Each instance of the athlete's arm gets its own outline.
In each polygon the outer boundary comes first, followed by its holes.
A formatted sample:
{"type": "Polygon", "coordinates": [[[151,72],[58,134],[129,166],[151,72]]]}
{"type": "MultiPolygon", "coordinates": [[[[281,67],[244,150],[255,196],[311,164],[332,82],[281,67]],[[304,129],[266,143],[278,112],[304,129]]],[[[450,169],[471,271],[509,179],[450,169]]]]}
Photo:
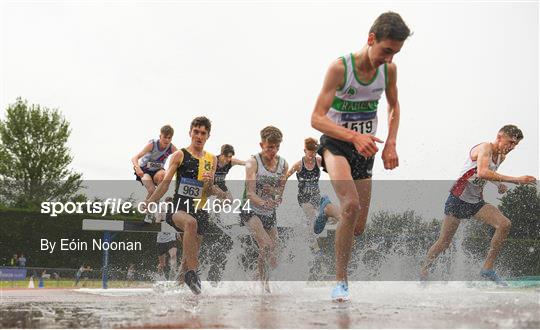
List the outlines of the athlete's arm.
{"type": "MultiPolygon", "coordinates": [[[[286,183],[288,178],[286,174],[280,178],[278,192],[278,196],[276,202],[277,205],[281,204],[282,200],[283,192],[284,192],[286,183]]],[[[289,167],[287,162],[285,160],[284,162],[284,173],[288,173],[289,167]]]]}
{"type": "MultiPolygon", "coordinates": [[[[504,194],[508,189],[508,187],[504,184],[498,181],[487,181],[495,185],[498,189],[498,193],[500,194],[504,194]]],[[[504,155],[501,155],[501,159],[500,163],[502,163],[504,161],[505,157],[504,155]]]]}
{"type": "Polygon", "coordinates": [[[332,105],[336,90],[340,88],[345,83],[344,79],[345,69],[344,65],[341,60],[336,60],[329,68],[326,74],[322,89],[317,99],[311,118],[311,123],[312,127],[329,136],[340,140],[352,143],[360,153],[366,157],[373,156],[378,150],[375,141],[380,142],[384,142],[373,136],[368,134],[361,134],[338,125],[333,122],[326,116],[332,105]]]}
{"type": "Polygon", "coordinates": [[[159,200],[167,191],[173,178],[177,171],[178,167],[182,164],[184,156],[182,150],[179,150],[174,153],[171,156],[168,167],[165,174],[163,181],[159,184],[154,192],[148,199],[145,203],[155,202],[159,200]]]}
{"type": "Polygon", "coordinates": [[[226,192],[225,192],[218,186],[214,184],[211,189],[212,189],[209,195],[213,195],[217,197],[218,199],[223,200],[228,199],[228,196],[226,192]]]}
{"type": "Polygon", "coordinates": [[[178,150],[176,146],[174,145],[172,145],[171,150],[171,154],[177,151],[178,150]]]}
{"type": "Polygon", "coordinates": [[[296,172],[300,170],[301,162],[302,161],[299,161],[294,164],[293,165],[287,173],[286,176],[287,179],[296,172]]]}
{"type": "Polygon", "coordinates": [[[256,182],[257,162],[254,156],[247,161],[245,168],[246,168],[246,185],[247,189],[246,196],[251,202],[259,206],[265,206],[265,201],[259,197],[256,193],[256,182]]]}
{"type": "Polygon", "coordinates": [[[138,153],[131,159],[132,164],[137,176],[142,177],[144,174],[139,164],[139,159],[143,157],[146,154],[152,151],[153,146],[153,142],[150,142],[138,153]]]}
{"type": "Polygon", "coordinates": [[[232,166],[237,165],[245,166],[246,162],[246,161],[241,160],[233,158],[231,160],[231,164],[232,166]]]}
{"type": "Polygon", "coordinates": [[[202,173],[202,180],[204,184],[203,186],[203,190],[207,195],[211,195],[214,179],[215,172],[217,167],[217,158],[214,154],[214,156],[212,156],[212,167],[210,171],[206,171],[202,173]]]}
{"type": "Polygon", "coordinates": [[[477,149],[473,151],[473,158],[475,153],[477,154],[477,174],[479,178],[486,180],[497,182],[507,182],[517,184],[527,184],[535,182],[536,178],[532,176],[527,175],[518,177],[509,176],[501,174],[489,169],[490,160],[492,156],[491,145],[488,143],[484,143],[474,148],[477,149]]]}
{"type": "Polygon", "coordinates": [[[388,85],[385,91],[385,93],[388,105],[388,134],[384,148],[383,147],[382,158],[385,169],[393,169],[400,165],[396,149],[396,143],[400,117],[400,108],[398,99],[397,80],[397,66],[393,63],[387,63],[388,85]]]}
{"type": "Polygon", "coordinates": [[[214,184],[214,178],[217,167],[217,157],[213,155],[213,165],[211,173],[205,173],[203,174],[203,178],[205,181],[205,186],[208,186],[208,196],[213,195],[220,199],[226,199],[227,196],[225,192],[218,187],[218,186],[214,184]]]}
{"type": "Polygon", "coordinates": [[[498,189],[498,193],[500,194],[504,194],[508,189],[508,188],[505,184],[498,182],[488,181],[494,184],[498,189]]]}

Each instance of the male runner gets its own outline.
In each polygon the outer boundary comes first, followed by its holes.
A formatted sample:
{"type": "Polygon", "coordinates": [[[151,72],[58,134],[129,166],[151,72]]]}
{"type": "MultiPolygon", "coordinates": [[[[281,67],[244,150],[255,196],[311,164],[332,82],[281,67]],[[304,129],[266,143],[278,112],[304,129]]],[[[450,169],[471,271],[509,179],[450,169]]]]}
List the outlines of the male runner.
{"type": "Polygon", "coordinates": [[[259,249],[258,262],[259,277],[266,291],[270,293],[269,282],[269,266],[275,268],[277,264],[275,252],[278,236],[276,221],[276,209],[282,201],[282,196],[286,181],[286,174],[288,170],[287,161],[277,154],[283,137],[282,133],[277,127],[267,126],[260,132],[261,140],[261,152],[251,157],[246,164],[246,187],[244,193],[245,204],[240,215],[241,225],[247,225],[252,236],[255,240],[259,249]],[[245,207],[249,205],[250,211],[245,207]]]}
{"type": "MultiPolygon", "coordinates": [[[[308,224],[309,228],[313,228],[316,234],[320,234],[324,228],[326,223],[327,217],[333,217],[337,219],[339,216],[339,209],[330,204],[328,196],[321,196],[325,201],[321,203],[321,198],[319,186],[320,172],[320,168],[322,159],[316,155],[318,144],[314,138],[306,138],[304,141],[304,157],[293,165],[287,173],[287,178],[295,173],[298,181],[298,191],[297,200],[305,215],[309,222],[308,224]],[[314,228],[314,219],[317,215],[317,210],[322,204],[325,211],[319,213],[324,214],[324,225],[320,225],[314,228]]],[[[319,249],[316,239],[312,246],[316,253],[319,249]]]]}
{"type": "Polygon", "coordinates": [[[514,149],[523,138],[523,132],[514,125],[506,125],[499,130],[495,140],[491,143],[487,142],[481,143],[473,147],[470,151],[460,177],[453,186],[445,204],[445,214],[439,238],[428,251],[426,259],[421,270],[421,279],[426,280],[428,276],[428,270],[430,266],[441,252],[448,248],[457,229],[462,219],[475,218],[495,228],[495,232],[492,238],[489,250],[480,275],[503,286],[508,286],[493,269],[495,261],[510,230],[511,222],[494,206],[485,202],[483,198],[483,189],[486,181],[490,181],[498,186],[498,192],[502,194],[508,189],[502,182],[506,182],[518,184],[527,184],[536,182],[536,178],[528,175],[517,177],[507,176],[497,172],[499,166],[505,159],[507,154],[514,149]]]}
{"type": "Polygon", "coordinates": [[[238,165],[245,166],[246,162],[232,157],[235,155],[234,147],[229,144],[225,144],[221,146],[221,151],[217,158],[218,161],[215,176],[214,182],[222,191],[226,193],[228,200],[232,200],[232,196],[225,183],[225,178],[229,171],[233,166],[238,165]]]}
{"type": "Polygon", "coordinates": [[[311,119],[312,126],[323,133],[319,153],[323,157],[322,166],[329,174],[335,191],[340,203],[342,221],[338,222],[335,239],[336,271],[337,284],[332,293],[332,300],[341,301],[348,299],[347,268],[352,248],[353,234],[360,235],[364,230],[369,208],[371,193],[371,180],[374,157],[378,150],[375,142],[384,142],[375,136],[377,125],[377,110],[380,97],[385,92],[388,105],[388,135],[382,154],[385,169],[393,169],[398,166],[398,158],[396,150],[396,142],[400,113],[397,91],[397,66],[392,62],[393,56],[399,52],[411,32],[398,13],[388,12],[379,16],[370,29],[366,45],[358,52],[346,55],[332,63],[326,75],[322,89],[318,97],[311,119]]]}
{"type": "Polygon", "coordinates": [[[84,272],[91,271],[92,271],[92,268],[86,264],[84,262],[79,268],[76,273],[75,278],[75,284],[74,282],[73,286],[78,286],[79,283],[84,273],[84,272]]]}
{"type": "Polygon", "coordinates": [[[207,117],[197,117],[191,122],[189,134],[192,141],[189,146],[173,153],[163,179],[154,192],[147,200],[145,204],[158,201],[166,192],[171,182],[176,174],[174,201],[175,210],[166,216],[166,222],[178,231],[183,233],[182,245],[183,249],[183,255],[182,266],[185,270],[184,281],[196,295],[201,293],[201,282],[197,273],[200,242],[209,225],[209,213],[204,209],[209,195],[219,193],[213,184],[217,161],[216,157],[204,150],[205,144],[210,135],[211,123],[207,117]]]}
{"type": "MultiPolygon", "coordinates": [[[[135,173],[136,179],[144,185],[147,190],[147,198],[150,197],[155,190],[156,186],[163,180],[165,174],[164,165],[169,155],[177,151],[177,148],[171,143],[174,132],[173,128],[169,125],[166,125],[161,128],[159,139],[153,139],[137,154],[131,159],[135,173]]],[[[146,222],[152,223],[152,215],[148,212],[143,220],[146,222]]]]}

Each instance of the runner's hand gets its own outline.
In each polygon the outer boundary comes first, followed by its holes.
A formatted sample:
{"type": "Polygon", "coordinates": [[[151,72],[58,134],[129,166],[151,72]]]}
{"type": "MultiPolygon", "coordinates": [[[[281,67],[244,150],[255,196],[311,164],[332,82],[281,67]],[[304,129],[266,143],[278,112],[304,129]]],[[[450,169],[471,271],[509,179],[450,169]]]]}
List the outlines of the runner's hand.
{"type": "Polygon", "coordinates": [[[526,175],[525,176],[521,176],[517,178],[517,183],[520,184],[530,184],[535,182],[536,180],[536,178],[532,176],[526,175]]]}
{"type": "Polygon", "coordinates": [[[202,180],[207,183],[212,183],[214,182],[214,178],[211,172],[204,172],[202,176],[202,180]]]}
{"type": "Polygon", "coordinates": [[[265,200],[263,203],[263,207],[268,208],[274,208],[278,206],[279,205],[276,201],[272,200],[265,200]]]}
{"type": "Polygon", "coordinates": [[[135,169],[135,172],[138,177],[141,178],[144,176],[144,173],[140,167],[139,167],[135,169]]]}
{"type": "Polygon", "coordinates": [[[372,135],[366,134],[358,134],[354,136],[354,137],[352,142],[358,152],[363,156],[367,158],[374,156],[378,152],[378,148],[375,143],[376,142],[382,143],[385,142],[372,135]]]}
{"type": "Polygon", "coordinates": [[[386,144],[383,150],[382,155],[382,159],[384,164],[384,168],[387,169],[391,170],[399,166],[399,159],[397,154],[396,149],[394,144],[386,144]]]}

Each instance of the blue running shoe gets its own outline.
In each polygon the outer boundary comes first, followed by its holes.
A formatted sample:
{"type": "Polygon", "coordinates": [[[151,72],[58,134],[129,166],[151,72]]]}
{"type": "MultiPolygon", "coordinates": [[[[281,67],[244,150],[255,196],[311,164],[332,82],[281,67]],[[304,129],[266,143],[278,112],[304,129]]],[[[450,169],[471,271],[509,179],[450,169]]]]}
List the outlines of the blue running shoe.
{"type": "Polygon", "coordinates": [[[349,299],[349,292],[347,283],[343,281],[340,281],[333,289],[331,295],[332,300],[336,302],[341,302],[348,301],[349,299]]]}
{"type": "Polygon", "coordinates": [[[314,233],[316,234],[320,234],[324,229],[326,225],[328,218],[325,214],[324,211],[327,205],[331,203],[329,197],[325,195],[321,197],[319,208],[319,213],[317,217],[314,222],[314,233]]]}
{"type": "Polygon", "coordinates": [[[494,282],[498,285],[506,287],[509,285],[492,269],[486,270],[488,269],[482,269],[480,273],[481,276],[486,279],[490,280],[494,282]]]}

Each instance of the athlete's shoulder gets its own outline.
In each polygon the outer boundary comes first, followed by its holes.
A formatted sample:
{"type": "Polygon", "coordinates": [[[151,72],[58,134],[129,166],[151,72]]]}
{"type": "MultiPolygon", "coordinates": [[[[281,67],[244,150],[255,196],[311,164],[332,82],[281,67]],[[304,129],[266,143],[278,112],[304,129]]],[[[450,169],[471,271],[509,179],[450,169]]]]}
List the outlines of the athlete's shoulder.
{"type": "Polygon", "coordinates": [[[148,151],[152,151],[152,148],[153,150],[155,144],[153,140],[148,141],[145,145],[144,150],[148,151]]]}
{"type": "Polygon", "coordinates": [[[341,78],[345,72],[346,69],[344,61],[344,57],[340,57],[336,59],[330,64],[328,71],[329,74],[334,74],[341,75],[341,78]]]}
{"type": "Polygon", "coordinates": [[[395,75],[397,72],[397,65],[393,62],[386,64],[386,71],[388,75],[395,75]]]}
{"type": "Polygon", "coordinates": [[[389,63],[385,64],[386,68],[385,69],[385,77],[387,81],[387,84],[391,85],[395,85],[397,77],[397,68],[396,64],[392,62],[393,63],[389,63]]]}
{"type": "Polygon", "coordinates": [[[212,160],[213,167],[217,167],[218,161],[217,156],[211,153],[206,152],[208,153],[205,154],[209,156],[207,157],[212,160]]]}
{"type": "Polygon", "coordinates": [[[246,170],[249,171],[257,170],[257,161],[255,155],[251,155],[249,159],[246,162],[246,170]]]}
{"type": "Polygon", "coordinates": [[[394,71],[394,73],[397,69],[397,66],[395,62],[389,62],[391,63],[386,63],[386,67],[387,71],[394,71]]]}
{"type": "Polygon", "coordinates": [[[178,149],[170,155],[171,163],[174,162],[180,162],[183,160],[184,156],[184,154],[183,149],[178,149]]]}
{"type": "Polygon", "coordinates": [[[288,168],[288,164],[285,158],[279,155],[278,156],[278,165],[279,163],[282,167],[283,168],[288,168]]]}
{"type": "Polygon", "coordinates": [[[491,144],[488,142],[482,142],[472,147],[470,151],[470,155],[472,160],[476,160],[479,154],[480,155],[491,155],[491,144]]]}
{"type": "Polygon", "coordinates": [[[258,163],[257,162],[257,160],[258,154],[254,154],[252,155],[251,155],[247,161],[247,163],[254,164],[258,163]]]}
{"type": "Polygon", "coordinates": [[[488,142],[483,142],[473,147],[473,149],[482,150],[491,152],[491,144],[488,142]]]}
{"type": "Polygon", "coordinates": [[[213,153],[206,151],[204,151],[204,157],[211,159],[217,159],[217,158],[213,153]]]}

